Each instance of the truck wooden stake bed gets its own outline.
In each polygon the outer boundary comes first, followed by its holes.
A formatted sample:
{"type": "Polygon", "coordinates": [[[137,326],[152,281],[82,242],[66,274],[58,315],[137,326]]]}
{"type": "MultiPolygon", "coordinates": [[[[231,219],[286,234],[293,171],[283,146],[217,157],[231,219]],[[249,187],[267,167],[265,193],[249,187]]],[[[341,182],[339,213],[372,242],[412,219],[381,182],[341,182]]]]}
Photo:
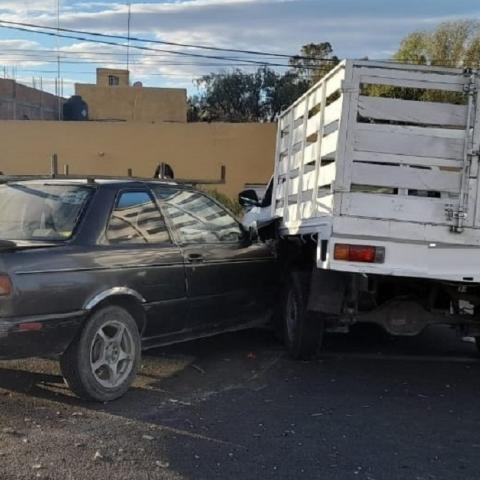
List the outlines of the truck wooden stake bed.
{"type": "MultiPolygon", "coordinates": [[[[392,334],[415,335],[433,323],[454,324],[463,335],[480,336],[480,191],[479,165],[480,143],[480,72],[439,67],[347,60],[340,64],[280,115],[278,126],[275,167],[271,188],[271,199],[256,207],[257,211],[269,209],[269,219],[277,219],[275,232],[286,275],[284,303],[278,317],[293,356],[307,357],[315,351],[325,328],[346,330],[355,322],[375,322],[392,334]]],[[[247,193],[239,195],[244,203],[247,193]]]]}

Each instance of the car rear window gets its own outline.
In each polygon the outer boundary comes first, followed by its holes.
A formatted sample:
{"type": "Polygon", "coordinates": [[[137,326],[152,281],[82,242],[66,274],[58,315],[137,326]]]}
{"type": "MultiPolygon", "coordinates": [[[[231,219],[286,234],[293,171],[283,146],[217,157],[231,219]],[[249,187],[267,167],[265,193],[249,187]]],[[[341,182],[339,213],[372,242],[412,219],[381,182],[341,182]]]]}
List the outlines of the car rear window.
{"type": "Polygon", "coordinates": [[[48,240],[53,241],[69,239],[73,234],[81,214],[92,192],[91,188],[78,185],[26,184],[17,184],[0,185],[0,239],[7,240],[48,240]]]}

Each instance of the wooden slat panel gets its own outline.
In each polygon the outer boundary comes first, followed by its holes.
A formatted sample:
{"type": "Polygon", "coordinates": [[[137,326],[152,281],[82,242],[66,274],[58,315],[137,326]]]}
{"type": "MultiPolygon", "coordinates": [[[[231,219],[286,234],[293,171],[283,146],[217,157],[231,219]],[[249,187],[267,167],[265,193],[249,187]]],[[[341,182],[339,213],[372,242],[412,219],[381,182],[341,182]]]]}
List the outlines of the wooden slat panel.
{"type": "Polygon", "coordinates": [[[453,91],[458,92],[463,92],[463,84],[458,84],[437,82],[422,80],[418,80],[407,78],[400,78],[382,77],[365,74],[361,76],[361,83],[368,84],[387,85],[408,88],[415,88],[435,90],[453,91]]]}
{"type": "Polygon", "coordinates": [[[292,145],[296,145],[298,143],[302,142],[304,138],[305,133],[305,129],[304,128],[303,123],[296,127],[293,133],[293,140],[292,145]]]}
{"type": "Polygon", "coordinates": [[[282,132],[286,130],[289,126],[290,118],[289,111],[287,110],[280,116],[279,121],[280,128],[282,132]]]}
{"type": "Polygon", "coordinates": [[[318,213],[318,215],[321,215],[332,214],[333,210],[333,206],[334,196],[333,194],[327,194],[329,195],[325,195],[322,197],[317,199],[317,207],[316,209],[318,213]]]}
{"type": "Polygon", "coordinates": [[[445,199],[440,199],[410,196],[387,195],[363,193],[345,193],[342,200],[341,209],[342,215],[356,216],[365,218],[384,219],[403,221],[422,222],[448,224],[445,213],[445,199]]]}
{"type": "Polygon", "coordinates": [[[300,218],[303,220],[310,218],[313,216],[314,212],[313,204],[311,200],[310,201],[306,201],[301,203],[300,208],[300,218]]]}
{"type": "Polygon", "coordinates": [[[306,99],[298,103],[294,108],[294,119],[295,121],[302,117],[305,111],[306,103],[306,99]]]}
{"type": "Polygon", "coordinates": [[[356,67],[355,74],[360,76],[361,83],[366,83],[383,84],[404,87],[423,88],[462,92],[465,79],[464,75],[435,73],[416,71],[409,71],[381,68],[356,67]]]}
{"type": "Polygon", "coordinates": [[[307,137],[309,137],[313,134],[318,132],[320,125],[321,116],[321,112],[319,112],[313,116],[308,120],[307,127],[307,137]]]}
{"type": "Polygon", "coordinates": [[[421,157],[405,155],[390,154],[370,152],[364,152],[358,151],[354,153],[354,161],[377,162],[405,165],[412,165],[438,167],[457,168],[462,168],[462,163],[460,160],[444,159],[433,157],[421,157]]]}
{"type": "Polygon", "coordinates": [[[325,119],[323,123],[328,124],[336,120],[339,120],[341,114],[343,97],[341,97],[329,105],[328,105],[325,110],[325,119]]]}
{"type": "Polygon", "coordinates": [[[316,142],[314,143],[308,144],[305,149],[303,158],[304,164],[310,163],[315,161],[317,157],[317,144],[316,142]]]}
{"type": "Polygon", "coordinates": [[[336,173],[336,166],[335,162],[325,166],[321,166],[318,178],[318,185],[321,187],[326,185],[330,185],[334,182],[336,173]]]}
{"type": "Polygon", "coordinates": [[[309,110],[310,110],[321,103],[321,86],[320,86],[312,92],[308,97],[308,106],[309,110]]]}
{"type": "Polygon", "coordinates": [[[288,169],[291,173],[292,170],[298,169],[303,158],[303,151],[299,150],[292,154],[292,155],[289,162],[288,169]]]}
{"type": "Polygon", "coordinates": [[[464,142],[465,131],[461,130],[441,129],[388,125],[357,124],[354,134],[354,149],[358,151],[365,151],[392,154],[446,158],[463,160],[464,142]]]}
{"type": "Polygon", "coordinates": [[[401,71],[408,72],[433,73],[455,75],[463,75],[463,69],[459,68],[446,67],[442,66],[423,65],[387,62],[383,61],[367,60],[350,60],[346,62],[349,63],[356,69],[362,67],[384,69],[395,71],[401,71]]]}
{"type": "Polygon", "coordinates": [[[286,218],[289,219],[293,219],[297,218],[297,212],[298,204],[292,204],[288,206],[286,210],[287,211],[287,215],[286,218]]]}
{"type": "Polygon", "coordinates": [[[313,170],[303,175],[303,179],[302,190],[305,191],[313,190],[314,186],[315,176],[315,171],[313,170]]]}
{"type": "Polygon", "coordinates": [[[278,174],[281,175],[286,173],[287,165],[287,157],[285,156],[281,158],[278,164],[278,174]]]}
{"type": "Polygon", "coordinates": [[[290,164],[290,170],[296,169],[300,167],[302,163],[306,164],[314,161],[316,157],[316,143],[310,143],[306,148],[302,150],[300,149],[292,155],[292,158],[290,164]]]}
{"type": "Polygon", "coordinates": [[[324,130],[323,132],[324,136],[327,136],[337,130],[338,130],[339,126],[339,122],[338,121],[334,121],[328,124],[325,123],[324,130]]]}
{"type": "Polygon", "coordinates": [[[290,135],[283,136],[280,142],[280,154],[285,155],[288,151],[290,146],[294,151],[302,141],[303,133],[304,135],[303,127],[301,126],[295,129],[293,133],[293,138],[291,146],[290,143],[290,135]]]}
{"type": "MultiPolygon", "coordinates": [[[[340,98],[326,108],[325,113],[324,125],[331,125],[335,126],[335,122],[339,120],[341,111],[342,103],[340,98]]],[[[313,133],[318,133],[320,127],[321,113],[323,112],[319,112],[308,120],[307,133],[307,137],[310,137],[313,133]]],[[[327,130],[325,133],[329,133],[327,130]]]]}
{"type": "Polygon", "coordinates": [[[308,119],[307,128],[307,138],[315,133],[318,133],[320,126],[321,112],[319,112],[312,117],[308,119]]]}
{"type": "Polygon", "coordinates": [[[285,135],[280,139],[279,152],[279,153],[283,155],[288,149],[289,141],[289,135],[285,135]]]}
{"type": "Polygon", "coordinates": [[[450,85],[464,85],[466,78],[462,75],[464,74],[452,73],[447,69],[442,72],[437,71],[435,72],[430,69],[426,71],[422,71],[419,69],[412,69],[398,68],[400,69],[390,68],[392,65],[386,65],[386,68],[382,68],[363,66],[355,67],[355,74],[361,75],[366,75],[392,79],[403,79],[414,80],[422,82],[427,82],[440,83],[450,85]]]}
{"type": "Polygon", "coordinates": [[[289,195],[295,195],[298,193],[298,189],[299,181],[298,177],[291,179],[289,183],[289,195]]]}
{"type": "Polygon", "coordinates": [[[436,171],[414,168],[354,163],[352,171],[352,184],[400,188],[458,193],[460,189],[460,173],[451,171],[436,171]]]}
{"type": "Polygon", "coordinates": [[[332,133],[324,137],[322,141],[321,148],[321,157],[326,157],[330,156],[337,150],[338,134],[338,130],[337,130],[332,133]]]}
{"type": "Polygon", "coordinates": [[[293,170],[298,169],[302,160],[303,160],[303,156],[304,152],[302,150],[298,150],[297,152],[293,154],[290,163],[289,171],[291,172],[293,170]]]}
{"type": "Polygon", "coordinates": [[[283,199],[285,195],[286,182],[283,182],[278,185],[277,190],[278,194],[277,195],[277,200],[279,199],[283,199]]]}
{"type": "Polygon", "coordinates": [[[360,96],[358,112],[364,117],[379,120],[401,121],[401,122],[432,125],[439,125],[465,127],[467,118],[467,107],[463,105],[455,105],[444,103],[424,102],[375,97],[360,96]]]}
{"type": "Polygon", "coordinates": [[[334,93],[342,87],[342,83],[344,79],[344,70],[340,70],[331,78],[327,80],[326,89],[326,95],[327,99],[332,93],[334,93]]]}

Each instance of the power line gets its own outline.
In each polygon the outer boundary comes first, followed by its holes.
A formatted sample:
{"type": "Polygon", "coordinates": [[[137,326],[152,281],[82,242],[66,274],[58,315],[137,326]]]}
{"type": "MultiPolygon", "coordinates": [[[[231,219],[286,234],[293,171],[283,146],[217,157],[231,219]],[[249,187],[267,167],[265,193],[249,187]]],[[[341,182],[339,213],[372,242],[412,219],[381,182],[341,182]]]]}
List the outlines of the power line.
{"type": "MultiPolygon", "coordinates": [[[[109,51],[75,50],[61,49],[60,53],[71,55],[82,55],[86,54],[104,56],[120,56],[124,57],[125,53],[109,51]]],[[[30,49],[20,48],[2,48],[0,52],[17,52],[48,53],[52,53],[56,55],[57,50],[52,49],[34,48],[30,49]]],[[[130,56],[132,57],[136,57],[140,56],[149,58],[150,57],[157,57],[170,58],[170,55],[159,54],[143,52],[144,53],[131,53],[130,56]]],[[[238,60],[242,60],[246,58],[242,56],[233,56],[228,58],[238,60]]]]}
{"type": "MultiPolygon", "coordinates": [[[[135,62],[130,62],[130,65],[142,66],[146,68],[153,67],[185,66],[210,67],[244,67],[257,68],[257,66],[255,65],[239,63],[208,63],[164,62],[149,63],[135,62]]],[[[81,61],[68,60],[68,57],[61,57],[62,61],[62,64],[79,65],[106,65],[125,66],[124,62],[101,61],[85,59],[81,61]]],[[[27,62],[34,65],[57,63],[57,60],[53,59],[38,60],[28,59],[17,59],[15,58],[7,60],[12,64],[18,62],[27,62]]]]}
{"type": "MultiPolygon", "coordinates": [[[[125,55],[121,53],[109,52],[77,51],[61,50],[59,53],[61,58],[75,58],[79,60],[93,58],[99,61],[110,62],[108,58],[104,59],[100,57],[113,57],[112,62],[116,61],[125,65],[125,62],[120,62],[118,58],[125,55]]],[[[35,49],[31,50],[17,49],[2,49],[0,53],[0,58],[11,56],[21,58],[57,58],[58,55],[56,50],[47,50],[35,49]]],[[[155,54],[146,54],[140,53],[138,54],[131,54],[130,57],[137,60],[142,59],[147,61],[160,62],[167,59],[170,61],[179,61],[169,55],[155,54]]],[[[218,60],[232,62],[239,64],[246,63],[250,64],[248,59],[240,57],[235,57],[222,60],[218,60]]],[[[290,64],[286,64],[275,63],[276,66],[281,66],[290,67],[290,64]]],[[[257,62],[262,65],[269,64],[269,62],[257,62]]],[[[192,65],[197,64],[190,59],[192,65]]],[[[251,65],[256,67],[257,63],[251,65]]],[[[203,59],[199,59],[201,62],[203,59]]],[[[207,58],[206,60],[211,60],[207,58]]]]}
{"type": "MultiPolygon", "coordinates": [[[[66,38],[76,40],[99,44],[107,45],[125,48],[125,45],[119,43],[102,40],[95,40],[84,37],[56,33],[48,31],[48,32],[21,27],[17,27],[9,25],[3,25],[4,21],[0,20],[0,28],[8,29],[12,30],[39,34],[54,37],[66,38]]],[[[201,54],[190,53],[178,51],[173,51],[136,45],[131,45],[131,48],[139,49],[140,50],[166,53],[172,55],[176,55],[199,58],[204,58],[220,60],[235,60],[230,57],[217,56],[201,54]]],[[[245,59],[244,61],[248,63],[255,64],[259,66],[284,66],[284,65],[255,60],[245,59]]]]}
{"type": "Polygon", "coordinates": [[[240,53],[251,55],[258,55],[281,58],[291,58],[293,57],[304,60],[310,60],[317,61],[321,60],[327,62],[336,62],[336,59],[326,58],[310,57],[304,56],[260,51],[218,47],[195,44],[191,44],[150,39],[120,35],[108,34],[101,33],[82,30],[63,28],[58,29],[53,27],[29,23],[0,20],[0,23],[22,27],[37,28],[45,30],[52,30],[85,35],[107,38],[112,38],[121,40],[134,41],[145,43],[149,43],[189,48],[194,48],[214,51],[240,53]]]}
{"type": "MultiPolygon", "coordinates": [[[[63,50],[60,50],[61,59],[77,57],[79,60],[86,59],[91,59],[95,57],[101,62],[101,57],[106,57],[108,58],[102,61],[105,63],[112,63],[117,60],[116,57],[124,57],[125,53],[113,52],[63,50]],[[109,60],[108,57],[115,57],[116,60],[109,60]]],[[[1,50],[0,59],[3,57],[13,56],[21,58],[57,58],[57,51],[49,49],[16,49],[6,48],[1,50]]],[[[137,59],[144,59],[148,61],[160,62],[156,59],[172,59],[171,55],[158,54],[143,52],[142,53],[130,54],[130,58],[137,59]]],[[[253,64],[241,63],[247,60],[243,57],[231,57],[231,60],[223,60],[226,61],[234,61],[237,65],[254,66],[258,64],[253,64]]],[[[288,64],[275,64],[277,66],[292,67],[288,64]]],[[[117,62],[124,65],[124,62],[117,62]]],[[[192,66],[198,63],[191,63],[192,66]]],[[[217,64],[210,64],[214,66],[217,64]]]]}
{"type": "MultiPolygon", "coordinates": [[[[153,60],[149,55],[144,57],[145,61],[138,61],[143,57],[139,55],[136,62],[129,61],[131,65],[141,65],[146,67],[157,66],[179,66],[228,67],[258,67],[258,65],[247,63],[242,59],[233,62],[223,63],[214,63],[179,61],[166,60],[170,56],[153,56],[153,60]],[[161,60],[158,60],[154,57],[161,57],[161,60]]],[[[21,52],[8,52],[2,52],[1,56],[10,62],[15,62],[48,63],[56,62],[58,57],[55,53],[46,54],[35,52],[31,53],[21,52]]],[[[112,60],[108,59],[101,59],[89,56],[95,52],[79,57],[66,52],[64,55],[60,55],[61,63],[80,64],[96,64],[123,65],[125,64],[117,59],[112,60]]],[[[276,64],[277,66],[290,67],[288,64],[276,64]]]]}

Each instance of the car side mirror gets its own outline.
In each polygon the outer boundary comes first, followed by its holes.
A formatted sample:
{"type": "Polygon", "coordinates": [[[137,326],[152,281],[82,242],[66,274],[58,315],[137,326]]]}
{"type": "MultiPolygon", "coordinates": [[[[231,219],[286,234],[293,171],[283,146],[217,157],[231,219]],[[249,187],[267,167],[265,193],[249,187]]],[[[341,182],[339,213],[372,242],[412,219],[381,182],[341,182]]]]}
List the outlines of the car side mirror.
{"type": "Polygon", "coordinates": [[[256,191],[252,189],[248,189],[243,191],[239,194],[238,200],[241,206],[244,207],[259,206],[260,202],[256,191]]]}

